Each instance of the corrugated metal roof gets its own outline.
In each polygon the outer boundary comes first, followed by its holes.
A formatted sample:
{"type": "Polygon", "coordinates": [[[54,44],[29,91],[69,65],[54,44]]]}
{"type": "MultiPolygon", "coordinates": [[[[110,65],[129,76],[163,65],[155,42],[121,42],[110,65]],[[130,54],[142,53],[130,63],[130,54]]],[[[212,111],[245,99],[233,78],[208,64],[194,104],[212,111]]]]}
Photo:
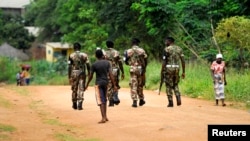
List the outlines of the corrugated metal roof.
{"type": "Polygon", "coordinates": [[[24,8],[24,6],[30,4],[32,0],[0,0],[0,8],[24,8]]]}

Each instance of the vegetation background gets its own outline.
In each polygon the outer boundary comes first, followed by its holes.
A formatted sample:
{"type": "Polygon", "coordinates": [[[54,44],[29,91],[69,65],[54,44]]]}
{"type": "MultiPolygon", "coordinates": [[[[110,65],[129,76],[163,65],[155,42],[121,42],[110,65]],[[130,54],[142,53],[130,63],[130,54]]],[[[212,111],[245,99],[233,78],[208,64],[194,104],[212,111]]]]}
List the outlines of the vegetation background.
{"type": "MultiPolygon", "coordinates": [[[[94,60],[94,50],[98,47],[105,49],[105,40],[113,40],[115,43],[115,48],[119,50],[121,54],[130,47],[130,39],[137,36],[141,41],[141,45],[149,55],[149,66],[147,72],[147,78],[146,89],[156,90],[159,86],[160,77],[160,67],[161,53],[164,48],[164,39],[167,35],[176,38],[176,44],[183,48],[187,62],[186,79],[182,80],[180,86],[182,93],[191,97],[198,98],[213,99],[213,91],[211,78],[209,70],[210,63],[214,60],[217,53],[222,53],[227,64],[228,84],[226,87],[226,92],[227,100],[242,102],[249,106],[250,102],[249,84],[250,78],[249,72],[250,52],[250,6],[250,0],[197,0],[195,1],[185,0],[81,0],[35,0],[26,6],[25,15],[20,17],[12,15],[8,15],[0,11],[0,43],[7,42],[11,45],[24,51],[30,48],[33,42],[37,42],[42,44],[48,42],[66,42],[70,43],[79,42],[83,45],[82,51],[88,53],[92,63],[94,60]],[[30,36],[24,26],[35,26],[41,29],[38,37],[30,36]]],[[[67,58],[63,56],[56,62],[50,63],[43,59],[39,60],[32,59],[27,62],[22,62],[9,58],[0,58],[0,82],[15,84],[15,75],[20,69],[20,64],[29,64],[32,66],[31,73],[33,76],[32,81],[32,85],[67,85],[67,58]]],[[[126,75],[126,79],[120,82],[123,87],[128,87],[129,76],[127,66],[125,66],[126,75]]]]}
{"type": "MultiPolygon", "coordinates": [[[[31,85],[69,85],[67,73],[67,62],[64,58],[58,61],[60,62],[50,63],[44,60],[36,61],[24,62],[20,62],[7,58],[0,58],[0,66],[2,74],[0,76],[0,80],[8,84],[16,84],[15,74],[20,70],[20,65],[24,63],[29,63],[32,67],[30,71],[31,75],[31,85]]],[[[186,67],[186,78],[181,80],[179,87],[180,87],[181,93],[183,95],[194,98],[200,98],[208,100],[214,100],[214,94],[212,78],[211,79],[209,64],[188,63],[186,67]]],[[[248,109],[250,106],[250,97],[249,93],[250,89],[249,85],[250,75],[248,68],[245,72],[239,73],[234,69],[228,69],[226,73],[227,73],[227,81],[228,83],[225,88],[226,100],[235,103],[231,106],[244,106],[248,109]]],[[[159,62],[153,61],[149,63],[146,74],[146,84],[145,89],[157,91],[159,90],[160,80],[160,73],[161,63],[159,62]]],[[[125,79],[120,81],[120,86],[124,88],[129,87],[129,67],[124,64],[125,74],[125,79]]],[[[163,85],[161,90],[161,94],[165,94],[166,87],[163,85]]],[[[95,84],[92,80],[91,85],[95,84]]]]}

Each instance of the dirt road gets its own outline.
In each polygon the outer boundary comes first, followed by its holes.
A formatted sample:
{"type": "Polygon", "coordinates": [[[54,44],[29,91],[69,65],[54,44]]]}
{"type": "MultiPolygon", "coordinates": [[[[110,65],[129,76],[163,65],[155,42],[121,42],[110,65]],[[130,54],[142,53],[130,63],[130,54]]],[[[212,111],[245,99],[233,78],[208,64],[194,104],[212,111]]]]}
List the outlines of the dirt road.
{"type": "Polygon", "coordinates": [[[13,141],[88,141],[164,141],[168,140],[181,141],[207,141],[207,129],[209,124],[250,124],[250,114],[248,110],[241,110],[230,107],[214,106],[214,102],[184,97],[182,97],[183,105],[170,108],[166,108],[167,100],[164,92],[159,95],[153,91],[144,91],[146,103],[143,107],[131,108],[132,101],[129,93],[129,89],[124,88],[120,89],[119,94],[121,102],[118,106],[112,107],[108,107],[108,117],[110,121],[104,124],[97,123],[101,118],[99,108],[96,104],[95,100],[93,87],[90,87],[85,93],[85,98],[82,111],[71,109],[71,95],[70,86],[28,86],[18,87],[17,86],[0,86],[0,124],[13,126],[17,129],[12,132],[0,131],[0,140],[13,141]]]}

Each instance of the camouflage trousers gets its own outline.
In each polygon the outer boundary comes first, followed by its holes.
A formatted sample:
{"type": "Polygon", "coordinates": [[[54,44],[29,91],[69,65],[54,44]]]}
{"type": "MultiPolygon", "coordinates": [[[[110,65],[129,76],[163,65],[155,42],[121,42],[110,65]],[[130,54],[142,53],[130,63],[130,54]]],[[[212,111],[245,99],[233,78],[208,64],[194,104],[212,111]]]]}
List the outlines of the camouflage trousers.
{"type": "Polygon", "coordinates": [[[143,88],[143,76],[141,74],[141,68],[131,67],[130,70],[130,84],[129,82],[131,96],[132,100],[138,100],[138,98],[140,99],[144,99],[143,88]]]}
{"type": "Polygon", "coordinates": [[[165,73],[164,76],[164,80],[166,88],[166,92],[167,96],[169,99],[169,100],[173,100],[172,99],[173,94],[175,94],[175,96],[179,96],[181,95],[179,89],[178,84],[180,80],[179,71],[179,69],[175,68],[176,69],[170,68],[172,69],[167,68],[164,73],[165,73]]]}
{"type": "Polygon", "coordinates": [[[83,74],[82,74],[80,70],[73,70],[72,73],[71,77],[72,81],[71,89],[72,91],[72,102],[82,102],[84,99],[84,94],[85,80],[86,76],[83,74]]]}
{"type": "MultiPolygon", "coordinates": [[[[114,92],[114,87],[110,78],[109,77],[108,75],[108,79],[109,83],[108,81],[107,92],[107,96],[108,100],[112,100],[113,99],[114,101],[114,94],[117,94],[118,96],[118,93],[114,92]]],[[[119,84],[119,70],[117,69],[113,69],[112,72],[115,83],[119,90],[120,87],[119,84]]]]}

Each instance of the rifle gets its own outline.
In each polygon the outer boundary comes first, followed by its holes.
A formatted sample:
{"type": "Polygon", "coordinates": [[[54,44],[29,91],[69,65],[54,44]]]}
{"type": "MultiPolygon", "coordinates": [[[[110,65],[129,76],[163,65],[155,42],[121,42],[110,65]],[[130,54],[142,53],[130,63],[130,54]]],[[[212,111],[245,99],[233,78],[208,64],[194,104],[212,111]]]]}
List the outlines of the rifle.
{"type": "MultiPolygon", "coordinates": [[[[159,90],[158,95],[160,95],[162,84],[163,84],[165,75],[163,75],[167,72],[166,71],[164,68],[161,72],[161,78],[159,90]]],[[[163,65],[165,66],[169,60],[168,61],[169,55],[169,53],[164,50],[164,55],[166,58],[165,63],[163,65]]]]}
{"type": "Polygon", "coordinates": [[[144,85],[146,89],[146,76],[144,72],[141,76],[142,77],[142,81],[143,87],[144,85]]]}
{"type": "Polygon", "coordinates": [[[164,82],[164,73],[162,73],[161,76],[160,84],[159,89],[158,95],[160,95],[161,90],[163,82],[164,82]]]}

